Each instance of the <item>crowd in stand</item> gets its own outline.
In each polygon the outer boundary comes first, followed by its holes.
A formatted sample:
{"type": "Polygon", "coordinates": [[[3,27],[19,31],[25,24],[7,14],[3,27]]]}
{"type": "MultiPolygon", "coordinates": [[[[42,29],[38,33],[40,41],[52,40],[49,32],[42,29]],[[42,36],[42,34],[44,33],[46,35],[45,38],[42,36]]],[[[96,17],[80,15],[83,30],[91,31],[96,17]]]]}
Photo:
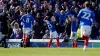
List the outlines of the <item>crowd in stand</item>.
{"type": "Polygon", "coordinates": [[[25,14],[26,14],[27,9],[31,9],[31,14],[33,15],[34,19],[34,24],[32,28],[33,28],[31,33],[31,37],[29,38],[34,39],[49,39],[50,37],[47,25],[46,24],[43,20],[48,13],[55,22],[55,24],[57,32],[58,33],[60,38],[62,39],[67,37],[68,38],[70,37],[71,29],[71,23],[65,23],[69,21],[65,20],[67,19],[67,15],[69,15],[69,13],[73,13],[76,17],[80,9],[84,8],[84,3],[85,1],[89,1],[91,4],[91,5],[90,9],[94,11],[95,13],[95,19],[98,24],[96,24],[96,25],[92,27],[91,39],[100,39],[100,19],[99,21],[100,15],[100,7],[99,0],[0,0],[0,13],[1,11],[0,20],[1,24],[0,26],[1,30],[4,34],[8,34],[8,37],[12,39],[21,39],[22,37],[23,31],[22,33],[22,28],[20,18],[25,14]],[[7,26],[9,27],[4,27],[7,26]],[[4,11],[6,12],[3,12],[4,11]]]}

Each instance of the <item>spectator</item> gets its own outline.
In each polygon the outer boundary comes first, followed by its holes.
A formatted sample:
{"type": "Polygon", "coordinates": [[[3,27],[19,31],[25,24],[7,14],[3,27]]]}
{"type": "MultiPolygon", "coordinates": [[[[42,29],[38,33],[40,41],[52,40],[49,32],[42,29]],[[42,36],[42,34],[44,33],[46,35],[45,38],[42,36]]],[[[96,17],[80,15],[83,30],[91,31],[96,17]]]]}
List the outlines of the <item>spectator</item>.
{"type": "Polygon", "coordinates": [[[63,10],[61,10],[59,17],[59,22],[58,29],[58,33],[64,33],[65,29],[64,23],[66,19],[65,11],[63,10]]]}
{"type": "Polygon", "coordinates": [[[37,6],[37,5],[36,3],[33,7],[32,14],[36,20],[36,16],[38,12],[39,13],[37,6]]]}
{"type": "Polygon", "coordinates": [[[14,20],[14,18],[15,8],[13,4],[11,4],[9,10],[9,14],[10,12],[11,17],[14,17],[10,20],[14,20]]]}
{"type": "Polygon", "coordinates": [[[64,1],[61,7],[62,10],[66,10],[67,5],[68,7],[67,2],[64,1]]]}
{"type": "Polygon", "coordinates": [[[47,14],[49,10],[47,1],[44,1],[42,8],[42,14],[44,18],[47,14]]]}
{"type": "Polygon", "coordinates": [[[60,9],[58,8],[55,9],[55,14],[54,14],[56,21],[56,23],[59,23],[59,21],[60,9]]]}
{"type": "Polygon", "coordinates": [[[12,39],[22,39],[22,35],[21,28],[19,28],[19,24],[17,22],[13,21],[11,24],[11,28],[12,26],[13,31],[10,37],[12,39]]]}
{"type": "Polygon", "coordinates": [[[60,8],[59,4],[57,2],[55,5],[55,9],[58,8],[60,8]]]}
{"type": "Polygon", "coordinates": [[[42,28],[36,20],[34,22],[33,28],[34,34],[33,39],[42,39],[42,35],[41,37],[42,32],[42,28]]]}
{"type": "Polygon", "coordinates": [[[4,12],[3,11],[3,8],[4,4],[2,0],[0,0],[0,13],[4,12]]]}
{"type": "Polygon", "coordinates": [[[41,6],[40,0],[37,0],[37,8],[40,9],[41,9],[41,8],[42,4],[41,6]]]}
{"type": "Polygon", "coordinates": [[[37,13],[36,16],[36,21],[40,24],[38,25],[43,26],[43,17],[41,17],[40,13],[37,13]]]}
{"type": "Polygon", "coordinates": [[[20,6],[17,6],[14,11],[15,11],[14,16],[14,20],[16,20],[19,24],[20,19],[19,15],[20,17],[20,6]]]}
{"type": "Polygon", "coordinates": [[[7,12],[7,8],[5,7],[3,7],[3,11],[0,15],[0,20],[2,28],[2,35],[4,36],[3,41],[4,39],[4,47],[6,48],[7,47],[6,44],[6,40],[8,37],[8,33],[9,35],[8,30],[9,21],[7,16],[8,16],[6,12],[7,12]]]}
{"type": "Polygon", "coordinates": [[[91,37],[93,39],[97,39],[98,34],[99,30],[99,25],[94,24],[96,25],[92,26],[91,37]]]}

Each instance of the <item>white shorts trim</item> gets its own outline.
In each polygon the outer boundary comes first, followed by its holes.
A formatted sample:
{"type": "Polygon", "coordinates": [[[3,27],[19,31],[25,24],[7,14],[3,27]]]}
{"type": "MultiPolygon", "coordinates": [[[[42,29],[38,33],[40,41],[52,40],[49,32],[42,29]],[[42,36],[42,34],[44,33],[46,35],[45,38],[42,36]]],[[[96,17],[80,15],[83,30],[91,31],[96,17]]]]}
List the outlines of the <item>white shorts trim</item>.
{"type": "Polygon", "coordinates": [[[27,34],[31,32],[31,28],[23,28],[23,33],[27,33],[27,34]]]}
{"type": "Polygon", "coordinates": [[[71,32],[70,39],[72,40],[76,40],[78,38],[76,36],[77,32],[71,32]]]}
{"type": "Polygon", "coordinates": [[[50,38],[58,38],[58,35],[56,31],[52,32],[50,32],[50,38]]]}
{"type": "Polygon", "coordinates": [[[91,32],[91,26],[81,26],[80,30],[81,28],[81,38],[83,34],[85,36],[90,36],[91,32]]]}

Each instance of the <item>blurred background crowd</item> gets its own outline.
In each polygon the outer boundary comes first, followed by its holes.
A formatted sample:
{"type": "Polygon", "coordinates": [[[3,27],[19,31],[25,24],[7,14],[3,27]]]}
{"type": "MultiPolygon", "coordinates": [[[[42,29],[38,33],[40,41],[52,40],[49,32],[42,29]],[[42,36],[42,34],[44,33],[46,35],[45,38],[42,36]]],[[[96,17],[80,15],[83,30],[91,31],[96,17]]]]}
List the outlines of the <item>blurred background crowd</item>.
{"type": "MultiPolygon", "coordinates": [[[[66,15],[68,15],[70,13],[74,13],[74,15],[77,15],[80,9],[84,8],[84,4],[82,4],[86,1],[89,1],[91,5],[90,9],[94,11],[95,13],[95,19],[98,24],[97,24],[94,26],[92,28],[91,38],[89,39],[100,39],[100,18],[99,20],[100,16],[100,0],[0,0],[0,14],[1,12],[0,18],[0,22],[3,22],[0,25],[1,25],[0,28],[2,29],[3,26],[4,28],[6,24],[9,27],[4,29],[8,35],[10,39],[21,39],[22,37],[22,30],[20,18],[25,14],[26,14],[27,10],[27,9],[31,9],[31,14],[33,15],[34,19],[33,32],[31,33],[31,37],[29,38],[34,39],[46,39],[50,38],[50,37],[47,25],[46,24],[43,20],[45,16],[49,13],[50,17],[51,15],[52,20],[56,21],[55,22],[56,29],[59,35],[59,36],[61,39],[66,38],[68,39],[70,37],[71,29],[71,23],[67,23],[66,25],[67,20],[66,22],[66,15]],[[3,10],[5,10],[6,13],[3,13],[3,10]],[[17,30],[16,31],[13,29],[17,28],[17,30]],[[3,9],[4,6],[6,9],[3,9]],[[2,14],[3,16],[3,17],[1,16],[2,14]],[[8,31],[5,30],[8,29],[8,31]],[[4,18],[6,19],[1,19],[4,18]]],[[[0,30],[1,31],[3,30],[0,30]]]]}

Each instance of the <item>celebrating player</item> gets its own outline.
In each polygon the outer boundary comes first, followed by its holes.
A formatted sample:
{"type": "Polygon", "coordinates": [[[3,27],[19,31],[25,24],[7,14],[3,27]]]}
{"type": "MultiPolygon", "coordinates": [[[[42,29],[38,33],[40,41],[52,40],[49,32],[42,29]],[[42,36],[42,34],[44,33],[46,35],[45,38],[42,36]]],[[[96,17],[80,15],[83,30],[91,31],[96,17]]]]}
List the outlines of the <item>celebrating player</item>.
{"type": "Polygon", "coordinates": [[[68,12],[70,13],[66,14],[67,16],[65,17],[67,17],[66,21],[68,22],[66,23],[71,23],[71,33],[70,38],[72,42],[72,47],[75,48],[77,47],[77,42],[76,41],[77,37],[76,39],[77,27],[77,22],[74,11],[72,14],[72,12],[68,12]]]}
{"type": "Polygon", "coordinates": [[[59,47],[60,43],[59,42],[59,38],[55,28],[54,22],[52,21],[50,16],[46,16],[44,21],[47,23],[49,29],[50,35],[50,40],[48,44],[48,47],[50,47],[52,43],[53,38],[56,38],[57,42],[57,46],[59,47]]]}
{"type": "Polygon", "coordinates": [[[32,15],[31,14],[31,9],[28,9],[27,12],[27,14],[23,15],[21,18],[21,22],[23,30],[23,37],[24,45],[25,47],[28,40],[26,39],[28,39],[28,35],[31,31],[32,30],[32,26],[34,23],[34,19],[32,15]]]}
{"type": "Polygon", "coordinates": [[[69,18],[71,18],[70,22],[71,20],[71,31],[70,40],[71,38],[73,48],[76,48],[77,46],[77,41],[76,43],[77,37],[76,38],[77,30],[77,21],[75,16],[73,15],[69,18]]]}
{"type": "Polygon", "coordinates": [[[96,22],[95,21],[94,19],[95,15],[94,12],[89,9],[90,5],[88,1],[87,1],[84,3],[85,7],[85,8],[80,10],[77,16],[80,21],[80,25],[81,29],[80,27],[81,31],[81,36],[85,41],[84,42],[84,46],[83,50],[85,51],[88,44],[89,39],[91,32],[91,27],[92,23],[96,22]]]}

